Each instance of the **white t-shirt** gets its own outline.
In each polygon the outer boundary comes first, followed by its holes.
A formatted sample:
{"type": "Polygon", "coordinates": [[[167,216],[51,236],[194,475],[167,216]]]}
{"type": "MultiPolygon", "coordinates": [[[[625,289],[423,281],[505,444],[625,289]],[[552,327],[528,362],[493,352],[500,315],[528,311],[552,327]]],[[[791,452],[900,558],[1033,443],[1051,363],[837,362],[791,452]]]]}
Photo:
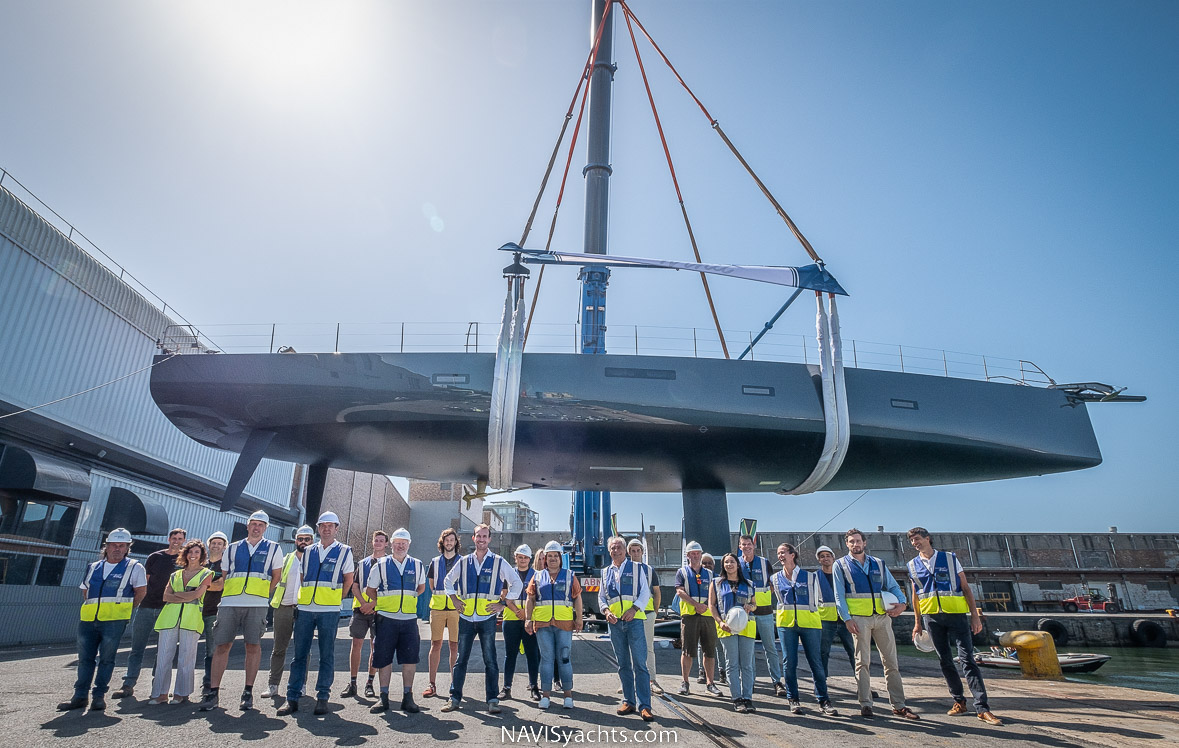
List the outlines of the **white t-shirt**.
{"type": "MultiPolygon", "coordinates": [[[[399,573],[404,574],[406,563],[412,558],[407,556],[405,560],[398,562],[393,556],[387,556],[374,563],[368,582],[369,587],[378,588],[386,581],[388,573],[387,564],[395,565],[399,573]]],[[[417,569],[416,580],[414,586],[415,591],[426,583],[426,569],[420,560],[413,558],[417,569]]],[[[379,615],[396,620],[411,620],[417,617],[416,612],[403,612],[394,613],[382,611],[376,611],[379,615]]]]}
{"type": "MultiPolygon", "coordinates": [[[[239,607],[247,607],[264,608],[269,606],[269,596],[264,598],[256,595],[243,593],[235,595],[223,595],[218,608],[239,607]]],[[[247,538],[239,541],[228,546],[222,557],[222,569],[227,573],[231,557],[235,559],[239,544],[247,547],[252,558],[262,545],[262,538],[255,544],[250,544],[247,538]]],[[[270,541],[274,545],[276,550],[271,556],[269,565],[265,572],[269,577],[275,569],[281,572],[284,556],[279,546],[270,541]]]]}
{"type": "MultiPolygon", "coordinates": [[[[145,569],[142,563],[136,562],[131,565],[129,586],[133,588],[145,587],[147,583],[145,569]]],[[[102,565],[102,578],[105,580],[117,565],[104,561],[102,565]]],[[[84,578],[79,588],[84,590],[88,589],[89,578],[84,578]]]]}
{"type": "MultiPolygon", "coordinates": [[[[355,564],[351,548],[343,545],[340,552],[340,582],[343,583],[343,575],[355,572],[355,564]]],[[[321,540],[304,552],[304,563],[307,563],[307,554],[316,551],[318,558],[323,559],[337,546],[341,545],[338,540],[325,548],[321,540]]],[[[343,610],[341,606],[310,604],[300,604],[297,609],[311,613],[323,613],[343,610]]]]}
{"type": "MultiPolygon", "coordinates": [[[[919,553],[917,557],[932,575],[937,556],[937,551],[935,550],[932,556],[927,559],[919,553]]],[[[958,560],[956,554],[946,553],[954,564],[951,573],[954,577],[963,572],[963,568],[958,560]]]]}

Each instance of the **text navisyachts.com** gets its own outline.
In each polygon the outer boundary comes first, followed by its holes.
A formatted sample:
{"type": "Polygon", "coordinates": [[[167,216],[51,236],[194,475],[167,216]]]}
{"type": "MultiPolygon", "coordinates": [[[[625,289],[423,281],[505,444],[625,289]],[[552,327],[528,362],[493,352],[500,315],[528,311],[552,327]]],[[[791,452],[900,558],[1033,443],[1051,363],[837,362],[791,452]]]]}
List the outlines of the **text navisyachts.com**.
{"type": "Polygon", "coordinates": [[[554,744],[565,746],[572,744],[659,744],[678,743],[678,735],[676,730],[632,730],[605,727],[577,728],[533,724],[515,727],[501,726],[501,743],[554,744]]]}

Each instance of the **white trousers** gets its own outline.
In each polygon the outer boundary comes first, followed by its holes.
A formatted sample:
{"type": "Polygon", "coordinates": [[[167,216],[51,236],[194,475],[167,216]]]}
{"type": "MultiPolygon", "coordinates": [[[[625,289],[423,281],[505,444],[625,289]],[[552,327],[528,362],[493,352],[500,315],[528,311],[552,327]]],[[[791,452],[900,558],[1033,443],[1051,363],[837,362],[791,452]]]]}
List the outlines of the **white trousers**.
{"type": "Polygon", "coordinates": [[[644,621],[644,628],[647,641],[647,664],[650,680],[653,684],[656,678],[655,661],[655,639],[654,635],[657,611],[647,611],[644,621]]]}
{"type": "Polygon", "coordinates": [[[194,688],[194,673],[199,639],[200,635],[193,631],[175,627],[159,631],[158,651],[151,693],[152,700],[169,693],[177,696],[190,696],[194,688]],[[172,681],[172,669],[174,660],[176,665],[175,689],[171,691],[172,681]]]}

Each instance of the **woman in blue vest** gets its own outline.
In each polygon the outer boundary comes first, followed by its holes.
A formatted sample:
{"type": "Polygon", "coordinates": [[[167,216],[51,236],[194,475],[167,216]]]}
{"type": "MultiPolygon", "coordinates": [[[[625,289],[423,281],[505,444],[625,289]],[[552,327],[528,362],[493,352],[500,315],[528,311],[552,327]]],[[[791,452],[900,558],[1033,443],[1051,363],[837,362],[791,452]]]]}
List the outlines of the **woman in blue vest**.
{"type": "Polygon", "coordinates": [[[757,607],[754,601],[754,589],[751,583],[743,574],[738,556],[730,552],[723,557],[721,563],[722,570],[714,580],[710,592],[709,610],[717,625],[719,642],[726,652],[726,663],[730,692],[736,711],[744,713],[753,712],[752,696],[754,673],[754,655],[756,635],[756,622],[752,615],[757,607]],[[737,632],[729,626],[730,612],[740,607],[746,612],[747,624],[737,632]]]}
{"type": "Polygon", "coordinates": [[[540,652],[540,684],[542,695],[538,707],[546,710],[551,704],[554,670],[558,671],[564,698],[563,707],[569,709],[575,705],[572,694],[573,675],[571,648],[573,633],[582,629],[582,613],[581,588],[575,574],[563,568],[563,549],[557,541],[549,541],[538,557],[534,567],[535,571],[528,585],[526,607],[527,629],[536,636],[540,652]]]}
{"type": "Polygon", "coordinates": [[[838,714],[829,701],[826,683],[826,675],[821,658],[822,623],[818,608],[819,592],[819,574],[802,569],[797,565],[798,553],[790,543],[782,543],[777,550],[777,557],[783,568],[771,577],[771,587],[776,604],[775,619],[778,640],[784,653],[784,671],[788,702],[792,713],[802,713],[797,678],[798,648],[800,641],[812,675],[815,696],[824,715],[834,716],[838,714]]]}
{"type": "Polygon", "coordinates": [[[187,703],[194,687],[194,674],[198,642],[204,630],[203,598],[213,579],[214,573],[205,567],[207,552],[202,541],[195,539],[187,542],[179,555],[178,562],[179,569],[172,574],[163,593],[164,606],[155,624],[159,640],[151,697],[152,703],[163,704],[168,702],[174,660],[176,667],[176,678],[173,704],[187,703]]]}
{"type": "Polygon", "coordinates": [[[531,547],[525,544],[517,548],[514,555],[517,573],[521,580],[522,586],[518,598],[505,600],[502,625],[506,655],[503,673],[503,688],[498,696],[502,700],[511,698],[511,683],[513,679],[518,655],[522,648],[526,658],[529,676],[528,694],[534,701],[539,701],[541,697],[538,681],[540,657],[536,635],[526,630],[525,604],[527,595],[527,588],[535,573],[532,567],[533,559],[531,547]]]}

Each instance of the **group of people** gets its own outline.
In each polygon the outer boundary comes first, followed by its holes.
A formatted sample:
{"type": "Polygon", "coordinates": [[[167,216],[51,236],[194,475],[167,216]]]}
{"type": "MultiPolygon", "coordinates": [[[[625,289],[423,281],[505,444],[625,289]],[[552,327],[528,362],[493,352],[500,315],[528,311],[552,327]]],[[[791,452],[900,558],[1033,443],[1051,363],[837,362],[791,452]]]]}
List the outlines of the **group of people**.
{"type": "MultiPolygon", "coordinates": [[[[150,698],[153,704],[189,702],[194,688],[198,640],[206,639],[201,711],[217,709],[229,653],[239,634],[245,645],[245,684],[239,708],[253,708],[253,687],[261,662],[261,639],[271,617],[275,634],[265,698],[281,697],[282,672],[289,666],[289,678],[279,716],[297,712],[306,690],[310,649],[318,641],[319,665],[314,689],[316,714],[327,713],[335,674],[335,642],[345,590],[352,594],[350,680],[341,697],[356,696],[364,640],[372,636],[365,695],[379,698],[371,712],[389,711],[393,661],[402,669],[400,710],[415,714],[414,684],[420,649],[418,598],[429,593],[430,627],[427,698],[441,695],[436,682],[443,642],[448,643],[451,676],[444,713],[460,709],[474,639],[479,639],[484,666],[487,712],[499,714],[501,700],[510,699],[519,654],[523,652],[528,672],[528,694],[542,710],[551,707],[557,689],[564,708],[573,708],[572,637],[583,628],[582,590],[576,575],[563,566],[562,546],[553,540],[536,552],[521,544],[510,561],[490,551],[491,529],[485,524],[474,528],[471,553],[463,554],[457,531],[447,527],[437,541],[438,554],[427,563],[409,555],[411,537],[407,529],[372,534],[372,554],[356,561],[352,548],[338,541],[339,519],[332,511],[320,515],[316,529],[300,527],[290,554],[265,537],[270,519],[260,510],[249,517],[246,537],[231,544],[221,531],[202,542],[178,528],[169,533],[169,547],[151,554],[142,564],[128,557],[133,537],[124,529],[113,530],[84,576],[78,640],[78,674],[72,698],[58,708],[104,710],[117,650],[128,624],[133,632],[126,674],[114,698],[133,697],[151,630],[160,634],[150,698]],[[502,690],[495,635],[501,615],[506,652],[502,690]]],[[[882,561],[867,554],[862,532],[846,532],[847,555],[838,559],[827,545],[817,549],[818,571],[801,569],[797,550],[787,542],[777,547],[778,572],[769,560],[756,554],[754,538],[742,534],[738,551],[724,554],[718,567],[697,541],[686,545],[687,564],[676,572],[675,593],[681,620],[681,695],[689,694],[693,660],[700,659],[700,682],[715,697],[726,683],[736,712],[753,713],[755,641],[761,640],[775,695],[786,698],[792,712],[802,712],[797,673],[800,645],[811,673],[815,698],[823,715],[837,715],[826,686],[830,647],[838,637],[855,670],[861,717],[874,717],[869,669],[873,641],[881,657],[892,714],[907,719],[920,719],[905,703],[891,621],[907,608],[906,595],[882,561]]],[[[654,622],[661,603],[659,575],[643,559],[643,543],[614,536],[606,542],[611,564],[603,570],[597,601],[617,660],[622,698],[616,713],[654,720],[654,622]]],[[[909,564],[912,599],[918,602],[914,636],[929,631],[954,702],[950,715],[968,713],[954,657],[959,654],[980,720],[1002,724],[990,711],[982,678],[972,656],[971,634],[982,629],[976,606],[956,555],[933,549],[927,530],[915,527],[908,535],[918,554],[909,564]]]]}

